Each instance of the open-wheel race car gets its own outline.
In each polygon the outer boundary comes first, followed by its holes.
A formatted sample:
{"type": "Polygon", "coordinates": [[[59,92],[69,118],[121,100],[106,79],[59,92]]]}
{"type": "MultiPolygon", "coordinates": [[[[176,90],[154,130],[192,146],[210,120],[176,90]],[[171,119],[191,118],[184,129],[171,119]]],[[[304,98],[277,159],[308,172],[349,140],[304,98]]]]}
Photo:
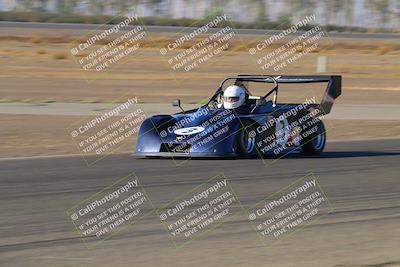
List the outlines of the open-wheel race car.
{"type": "Polygon", "coordinates": [[[297,76],[237,75],[239,76],[225,78],[207,103],[197,108],[184,111],[179,100],[174,100],[172,105],[180,108],[183,111],[172,115],[157,115],[146,119],[139,128],[135,155],[149,157],[229,157],[250,157],[274,155],[292,152],[300,152],[307,155],[321,153],[324,149],[326,141],[326,130],[321,118],[330,112],[335,99],[341,94],[341,76],[297,76]],[[306,87],[310,83],[326,83],[327,87],[321,101],[315,101],[315,97],[306,99],[300,103],[278,103],[279,84],[302,84],[306,87]],[[253,95],[249,90],[251,83],[265,84],[265,95],[253,95]]]}

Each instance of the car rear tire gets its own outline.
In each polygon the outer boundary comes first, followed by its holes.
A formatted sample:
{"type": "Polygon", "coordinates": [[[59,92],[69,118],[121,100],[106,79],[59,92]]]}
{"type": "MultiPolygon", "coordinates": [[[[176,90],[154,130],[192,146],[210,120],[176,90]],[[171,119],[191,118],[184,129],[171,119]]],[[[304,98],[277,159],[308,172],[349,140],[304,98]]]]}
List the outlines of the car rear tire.
{"type": "Polygon", "coordinates": [[[244,122],[242,129],[240,131],[237,136],[237,144],[238,154],[242,157],[249,158],[254,156],[255,155],[256,147],[256,133],[254,127],[253,127],[251,122],[244,122]]]}
{"type": "Polygon", "coordinates": [[[302,139],[301,145],[302,153],[305,155],[317,155],[322,153],[324,149],[326,142],[326,132],[325,127],[322,121],[321,121],[315,126],[317,126],[317,130],[305,138],[302,139]]]}

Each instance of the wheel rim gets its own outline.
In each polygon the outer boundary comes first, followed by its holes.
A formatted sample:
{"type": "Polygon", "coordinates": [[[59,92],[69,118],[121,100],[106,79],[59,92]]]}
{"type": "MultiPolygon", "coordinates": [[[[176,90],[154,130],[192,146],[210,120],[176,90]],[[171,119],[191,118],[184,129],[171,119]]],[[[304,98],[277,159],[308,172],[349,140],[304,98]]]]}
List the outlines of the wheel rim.
{"type": "Polygon", "coordinates": [[[312,140],[314,148],[317,150],[321,150],[324,144],[325,138],[325,137],[324,133],[320,127],[319,126],[316,137],[312,140]]]}
{"type": "Polygon", "coordinates": [[[244,136],[243,135],[244,141],[244,146],[246,150],[247,153],[252,153],[254,149],[255,143],[255,137],[251,137],[247,131],[246,129],[244,136]]]}

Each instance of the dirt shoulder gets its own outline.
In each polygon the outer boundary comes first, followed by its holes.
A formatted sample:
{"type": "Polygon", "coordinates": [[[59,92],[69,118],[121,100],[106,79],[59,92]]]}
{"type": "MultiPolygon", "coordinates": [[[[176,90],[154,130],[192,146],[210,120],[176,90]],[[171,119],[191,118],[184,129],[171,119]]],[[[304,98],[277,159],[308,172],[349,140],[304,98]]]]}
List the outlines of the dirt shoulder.
{"type": "MultiPolygon", "coordinates": [[[[75,37],[62,32],[42,30],[28,31],[21,29],[5,29],[0,35],[0,58],[2,62],[0,92],[0,102],[29,102],[33,103],[50,102],[110,102],[123,95],[135,95],[144,103],[168,102],[175,98],[180,98],[187,103],[195,103],[209,97],[215,90],[224,77],[239,74],[259,74],[263,73],[255,58],[249,55],[248,47],[254,44],[260,37],[242,37],[231,44],[227,50],[192,71],[173,71],[165,58],[160,55],[160,47],[173,40],[171,36],[151,35],[143,44],[138,52],[128,56],[111,68],[101,73],[95,73],[84,71],[79,63],[80,56],[72,56],[70,52],[72,40],[85,37],[83,31],[75,37]]],[[[400,40],[362,40],[347,38],[333,38],[330,43],[322,43],[320,48],[286,67],[280,74],[315,74],[318,56],[327,56],[327,69],[325,73],[343,75],[343,93],[339,100],[342,103],[379,103],[383,104],[400,102],[400,87],[398,83],[398,73],[400,73],[400,40]]],[[[299,95],[299,90],[285,92],[289,97],[299,95]]]]}

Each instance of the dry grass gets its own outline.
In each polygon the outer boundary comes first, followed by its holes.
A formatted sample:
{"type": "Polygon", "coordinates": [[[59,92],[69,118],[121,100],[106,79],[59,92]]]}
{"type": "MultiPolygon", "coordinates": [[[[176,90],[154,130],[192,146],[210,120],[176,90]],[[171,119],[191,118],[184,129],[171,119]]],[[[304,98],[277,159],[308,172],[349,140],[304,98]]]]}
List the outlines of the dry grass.
{"type": "MultiPolygon", "coordinates": [[[[255,57],[249,56],[248,49],[255,46],[260,40],[250,38],[246,40],[238,39],[230,43],[229,51],[203,64],[197,69],[190,72],[177,71],[171,72],[166,58],[160,55],[160,47],[165,47],[169,42],[175,39],[171,36],[153,36],[143,39],[143,45],[140,52],[125,58],[102,73],[94,72],[84,72],[78,60],[94,50],[82,51],[74,58],[70,51],[72,47],[67,44],[58,44],[49,43],[44,35],[42,43],[37,45],[23,41],[0,41],[0,57],[4,62],[2,72],[2,83],[7,84],[0,89],[0,98],[11,97],[21,101],[28,98],[38,102],[42,99],[53,99],[59,102],[86,102],[109,101],[114,95],[130,91],[138,95],[143,102],[163,102],[178,97],[185,101],[196,101],[210,94],[216,84],[220,82],[220,78],[236,73],[256,73],[259,69],[255,57]],[[87,86],[97,90],[80,90],[78,84],[84,84],[88,82],[87,86]],[[191,90],[180,90],[188,86],[191,90]],[[154,88],[165,88],[165,90],[154,90],[154,88]],[[12,91],[7,88],[13,87],[12,91]]],[[[393,41],[373,40],[369,42],[361,42],[355,39],[341,39],[325,42],[325,47],[331,45],[332,49],[325,50],[321,47],[285,68],[284,73],[303,74],[314,73],[316,69],[317,56],[318,50],[328,57],[328,69],[329,73],[343,74],[345,86],[355,86],[362,88],[377,87],[394,87],[398,79],[400,53],[389,51],[386,55],[376,56],[377,50],[371,50],[380,47],[395,49],[399,44],[393,41]],[[362,46],[369,50],[355,49],[362,46]]],[[[379,96],[373,91],[361,94],[356,92],[350,95],[346,87],[340,100],[391,103],[396,101],[399,97],[389,97],[389,92],[379,96]]],[[[262,52],[269,53],[279,44],[275,44],[262,52]]],[[[167,54],[172,57],[183,51],[177,50],[167,54]]],[[[101,47],[96,45],[95,49],[101,47]]],[[[201,40],[197,39],[192,42],[201,40]]]]}
{"type": "Polygon", "coordinates": [[[68,54],[65,52],[57,52],[53,54],[53,58],[57,60],[63,60],[68,58],[68,54]]]}
{"type": "Polygon", "coordinates": [[[0,98],[0,103],[13,103],[18,101],[18,99],[9,97],[3,97],[5,98],[0,98]]]}
{"type": "Polygon", "coordinates": [[[30,38],[29,41],[30,43],[37,44],[42,43],[43,41],[42,37],[36,36],[34,36],[30,38]]]}
{"type": "Polygon", "coordinates": [[[97,99],[85,98],[87,99],[83,99],[79,102],[82,103],[87,103],[91,104],[95,103],[99,103],[103,102],[97,99]]]}
{"type": "Polygon", "coordinates": [[[47,51],[44,49],[39,49],[35,52],[39,55],[42,55],[47,54],[47,51]]]}
{"type": "Polygon", "coordinates": [[[386,45],[382,46],[377,49],[377,55],[384,55],[392,51],[391,47],[390,47],[386,45]]]}
{"type": "MultiPolygon", "coordinates": [[[[337,41],[333,46],[331,42],[320,42],[317,50],[311,51],[314,53],[327,49],[331,51],[341,52],[364,51],[373,51],[379,55],[396,52],[400,52],[400,44],[396,43],[368,42],[357,42],[337,41]]],[[[86,42],[85,37],[75,37],[67,35],[62,35],[60,36],[0,36],[0,41],[13,41],[36,44],[66,44],[72,47],[76,47],[80,43],[86,42]]],[[[140,42],[141,47],[152,48],[160,48],[168,46],[168,44],[175,42],[178,37],[176,36],[160,36],[156,37],[150,37],[142,39],[140,42]]],[[[235,51],[248,51],[249,47],[254,47],[263,40],[259,38],[255,39],[254,38],[248,39],[238,38],[229,42],[230,44],[226,50],[235,51]]],[[[202,38],[195,38],[186,42],[179,46],[179,49],[187,49],[203,40],[202,38]]],[[[281,42],[277,42],[269,46],[268,49],[275,50],[286,43],[282,40],[281,42]]],[[[104,39],[96,42],[97,45],[104,45],[110,43],[113,39],[104,39]]],[[[129,44],[132,46],[136,44],[129,44]]]]}

